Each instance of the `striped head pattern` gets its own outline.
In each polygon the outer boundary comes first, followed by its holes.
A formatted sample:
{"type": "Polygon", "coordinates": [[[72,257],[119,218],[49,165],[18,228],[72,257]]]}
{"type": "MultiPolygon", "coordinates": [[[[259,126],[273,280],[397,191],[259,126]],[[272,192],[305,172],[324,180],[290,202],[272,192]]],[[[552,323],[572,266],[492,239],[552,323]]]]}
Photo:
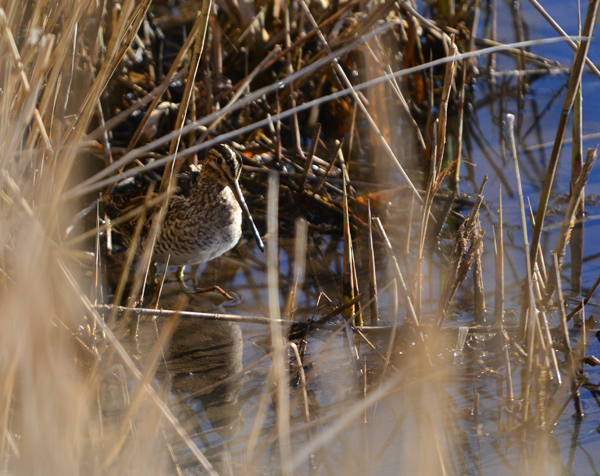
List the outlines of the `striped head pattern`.
{"type": "Polygon", "coordinates": [[[225,144],[220,144],[210,150],[205,160],[203,167],[209,168],[211,172],[216,172],[219,177],[223,179],[228,183],[236,182],[239,178],[242,170],[242,161],[240,155],[232,148],[225,144]]]}

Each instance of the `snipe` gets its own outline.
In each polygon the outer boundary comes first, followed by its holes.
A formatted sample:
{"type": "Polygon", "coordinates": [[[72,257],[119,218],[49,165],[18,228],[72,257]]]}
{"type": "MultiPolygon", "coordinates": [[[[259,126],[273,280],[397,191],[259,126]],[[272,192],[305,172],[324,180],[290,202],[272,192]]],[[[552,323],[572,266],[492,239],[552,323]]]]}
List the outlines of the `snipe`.
{"type": "MultiPolygon", "coordinates": [[[[170,198],[167,210],[154,247],[152,260],[157,262],[180,266],[205,263],[221,255],[236,246],[242,234],[242,214],[244,214],[260,249],[264,252],[264,246],[244,199],[239,183],[239,179],[242,169],[241,156],[230,146],[222,144],[210,150],[199,172],[188,174],[181,178],[178,192],[170,198]]],[[[142,204],[146,198],[147,186],[137,185],[124,192],[124,187],[105,198],[105,213],[109,218],[114,219],[121,216],[142,204]]],[[[138,249],[144,250],[152,221],[158,214],[159,207],[149,209],[147,220],[142,232],[138,249]]],[[[136,221],[129,221],[117,228],[126,244],[130,245],[136,221]]]]}

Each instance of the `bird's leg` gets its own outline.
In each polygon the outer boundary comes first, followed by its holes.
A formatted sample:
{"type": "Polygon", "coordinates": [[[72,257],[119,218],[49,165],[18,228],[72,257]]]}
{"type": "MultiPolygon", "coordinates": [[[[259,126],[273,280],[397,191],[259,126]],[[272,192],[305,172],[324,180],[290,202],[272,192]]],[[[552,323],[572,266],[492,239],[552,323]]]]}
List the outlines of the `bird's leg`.
{"type": "Polygon", "coordinates": [[[152,285],[156,286],[158,283],[157,267],[155,262],[153,260],[150,264],[148,274],[148,280],[152,285]]]}
{"type": "Polygon", "coordinates": [[[179,266],[176,273],[178,282],[185,287],[185,266],[179,266]]]}
{"type": "Polygon", "coordinates": [[[159,282],[155,285],[155,289],[154,291],[152,300],[149,307],[151,308],[158,309],[158,303],[159,303],[164,284],[167,273],[168,266],[166,264],[161,274],[159,282]]]}

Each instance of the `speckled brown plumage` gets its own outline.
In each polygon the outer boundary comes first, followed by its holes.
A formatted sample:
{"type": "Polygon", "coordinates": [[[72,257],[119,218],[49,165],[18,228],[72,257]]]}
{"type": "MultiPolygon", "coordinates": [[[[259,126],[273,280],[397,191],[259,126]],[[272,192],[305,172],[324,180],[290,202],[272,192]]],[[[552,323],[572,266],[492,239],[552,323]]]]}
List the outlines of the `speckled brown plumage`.
{"type": "MultiPolygon", "coordinates": [[[[241,237],[242,213],[246,215],[260,248],[264,249],[253,222],[241,195],[238,181],[242,166],[241,157],[228,145],[220,145],[210,150],[200,171],[191,173],[179,180],[180,186],[177,194],[170,198],[168,208],[154,247],[152,260],[164,263],[169,257],[169,264],[181,266],[204,263],[217,257],[234,247],[241,237]]],[[[105,213],[109,218],[114,219],[143,204],[147,194],[147,187],[138,185],[123,193],[116,192],[105,199],[105,213]]],[[[146,222],[141,234],[140,245],[144,250],[152,221],[158,215],[159,207],[149,208],[146,222]]],[[[129,245],[135,228],[135,219],[123,224],[117,228],[122,235],[124,242],[129,245]]]]}

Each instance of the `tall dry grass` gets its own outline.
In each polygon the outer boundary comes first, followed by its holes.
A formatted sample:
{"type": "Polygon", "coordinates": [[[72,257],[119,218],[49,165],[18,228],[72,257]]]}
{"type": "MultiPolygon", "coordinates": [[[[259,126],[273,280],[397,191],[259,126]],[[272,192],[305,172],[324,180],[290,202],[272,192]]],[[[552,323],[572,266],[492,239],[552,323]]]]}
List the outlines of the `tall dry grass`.
{"type": "MultiPolygon", "coordinates": [[[[52,3],[41,0],[21,5],[17,2],[3,3],[0,12],[0,40],[5,52],[0,61],[1,82],[0,107],[0,246],[0,401],[2,437],[0,465],[4,474],[40,475],[95,474],[172,474],[168,453],[172,437],[185,443],[198,464],[208,472],[215,472],[149,382],[153,372],[142,374],[89,304],[95,289],[94,256],[62,245],[67,226],[84,203],[64,199],[63,192],[76,185],[87,163],[85,149],[94,145],[82,139],[98,108],[99,98],[137,30],[149,2],[128,1],[116,5],[105,2],[60,0],[52,3]]],[[[291,454],[287,384],[278,385],[277,436],[282,445],[279,454],[283,471],[290,475],[317,451],[326,448],[338,432],[358,422],[372,404],[394,393],[395,385],[387,383],[347,415],[340,415],[335,432],[314,436],[300,454],[291,454]]],[[[278,356],[273,367],[274,381],[284,383],[286,370],[279,326],[271,329],[278,356]]],[[[271,251],[277,247],[276,185],[271,194],[271,251]]],[[[270,295],[277,295],[277,261],[271,262],[274,252],[269,257],[270,295]]],[[[441,464],[423,458],[417,472],[428,473],[441,464]]],[[[253,430],[248,448],[257,447],[261,426],[253,430]]],[[[280,304],[272,296],[272,313],[275,318],[280,304]]],[[[268,408],[269,391],[261,399],[261,408],[268,408]]],[[[366,471],[369,463],[364,458],[360,468],[366,471]]],[[[422,412],[429,415],[436,404],[422,412]]],[[[302,429],[291,433],[305,435],[302,429]]]]}
{"type": "MultiPolygon", "coordinates": [[[[78,180],[79,159],[85,160],[83,136],[98,106],[99,97],[135,34],[149,2],[126,1],[119,5],[107,2],[64,0],[49,2],[40,0],[29,2],[0,2],[0,41],[3,52],[0,62],[0,271],[0,398],[2,438],[0,464],[2,473],[27,475],[106,474],[102,466],[107,459],[114,435],[121,422],[106,420],[107,405],[119,414],[125,411],[125,403],[109,397],[116,391],[107,379],[112,375],[122,386],[120,396],[127,394],[127,380],[119,378],[118,368],[107,366],[95,344],[95,323],[83,304],[86,296],[80,287],[93,282],[82,270],[94,269],[91,255],[62,246],[66,228],[82,203],[61,199],[62,192],[78,180]]],[[[138,447],[130,446],[111,467],[110,474],[123,474],[147,467],[149,453],[161,434],[153,429],[139,433],[138,447]]]]}

